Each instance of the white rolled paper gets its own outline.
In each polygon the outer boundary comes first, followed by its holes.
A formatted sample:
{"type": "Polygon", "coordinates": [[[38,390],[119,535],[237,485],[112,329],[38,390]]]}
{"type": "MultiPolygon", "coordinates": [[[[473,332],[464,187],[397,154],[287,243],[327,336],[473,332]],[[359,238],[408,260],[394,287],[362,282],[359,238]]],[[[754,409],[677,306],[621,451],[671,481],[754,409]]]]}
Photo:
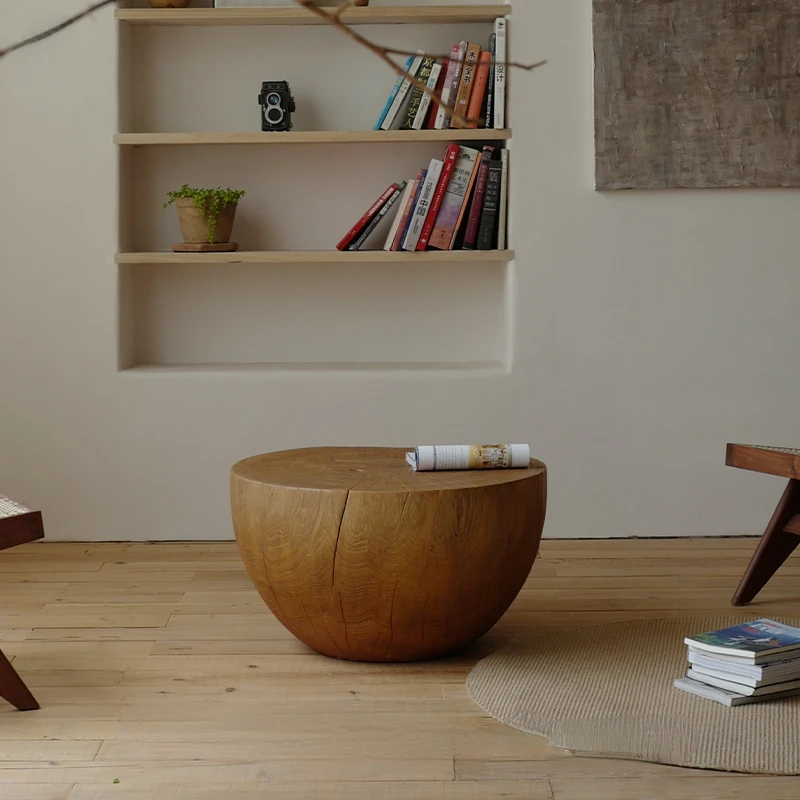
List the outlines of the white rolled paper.
{"type": "Polygon", "coordinates": [[[434,471],[486,469],[528,468],[530,461],[530,447],[526,444],[514,444],[510,445],[459,445],[417,446],[414,452],[407,453],[406,458],[411,467],[418,471],[434,471]]]}

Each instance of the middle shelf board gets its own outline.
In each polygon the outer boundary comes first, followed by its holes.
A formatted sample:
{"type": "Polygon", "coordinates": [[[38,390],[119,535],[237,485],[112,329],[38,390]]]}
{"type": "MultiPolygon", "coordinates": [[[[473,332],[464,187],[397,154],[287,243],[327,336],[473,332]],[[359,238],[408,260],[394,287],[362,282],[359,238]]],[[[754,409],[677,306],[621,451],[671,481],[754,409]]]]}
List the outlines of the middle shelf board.
{"type": "Polygon", "coordinates": [[[118,133],[114,135],[114,142],[119,145],[136,146],[171,145],[247,145],[324,144],[441,142],[479,141],[484,142],[510,140],[512,135],[511,129],[449,129],[439,130],[404,131],[399,130],[387,131],[364,130],[356,131],[241,132],[223,133],[210,132],[200,133],[184,132],[152,133],[118,133]]]}
{"type": "Polygon", "coordinates": [[[162,264],[321,264],[408,263],[478,263],[497,262],[506,263],[514,260],[514,250],[473,251],[469,250],[411,252],[314,250],[305,251],[291,250],[287,251],[246,251],[211,253],[176,253],[171,251],[133,252],[117,253],[116,260],[117,264],[135,265],[162,264]]]}

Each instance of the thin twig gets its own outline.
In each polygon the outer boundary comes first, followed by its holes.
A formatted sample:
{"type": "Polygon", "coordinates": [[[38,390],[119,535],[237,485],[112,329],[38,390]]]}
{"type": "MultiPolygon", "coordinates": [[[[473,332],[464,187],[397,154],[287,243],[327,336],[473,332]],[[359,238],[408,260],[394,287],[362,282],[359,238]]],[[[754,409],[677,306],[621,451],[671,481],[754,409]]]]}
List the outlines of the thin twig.
{"type": "Polygon", "coordinates": [[[15,43],[0,50],[0,58],[4,57],[12,52],[46,39],[69,27],[100,9],[116,2],[116,0],[101,0],[92,5],[82,12],[78,13],[58,24],[40,33],[19,42],[15,43]]]}

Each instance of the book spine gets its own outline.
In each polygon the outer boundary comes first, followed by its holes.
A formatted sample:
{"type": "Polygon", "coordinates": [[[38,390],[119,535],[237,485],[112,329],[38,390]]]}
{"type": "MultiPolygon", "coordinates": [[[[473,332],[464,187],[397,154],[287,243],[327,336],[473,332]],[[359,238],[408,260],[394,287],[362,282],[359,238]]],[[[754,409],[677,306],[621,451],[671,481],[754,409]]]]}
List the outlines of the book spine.
{"type": "Polygon", "coordinates": [[[448,148],[445,156],[442,170],[434,196],[416,249],[423,252],[428,245],[432,233],[456,162],[459,154],[460,149],[458,145],[452,143],[448,148]]]}
{"type": "Polygon", "coordinates": [[[405,242],[410,230],[414,215],[417,208],[427,175],[427,169],[422,169],[419,173],[414,195],[411,203],[409,207],[409,213],[405,223],[403,232],[399,242],[398,250],[404,249],[405,242]]]}
{"type": "Polygon", "coordinates": [[[429,130],[435,128],[435,121],[439,111],[440,105],[438,101],[442,96],[447,75],[449,69],[450,59],[445,59],[440,69],[437,84],[435,88],[435,95],[436,99],[432,99],[427,117],[424,124],[424,128],[429,130]]]}
{"type": "Polygon", "coordinates": [[[445,250],[451,249],[464,215],[464,211],[474,180],[476,169],[480,162],[480,153],[472,148],[460,147],[458,157],[449,183],[439,211],[434,229],[429,242],[430,246],[436,249],[445,250]]]}
{"type": "Polygon", "coordinates": [[[490,163],[495,148],[488,145],[483,148],[481,162],[479,168],[469,214],[469,219],[462,249],[474,250],[478,235],[490,163]]]}
{"type": "Polygon", "coordinates": [[[474,82],[467,114],[468,123],[467,127],[471,129],[482,127],[484,123],[481,117],[488,79],[491,57],[491,53],[487,51],[482,51],[479,55],[479,59],[475,74],[474,82]]]}
{"type": "Polygon", "coordinates": [[[491,162],[487,182],[477,246],[477,250],[493,250],[494,239],[498,213],[502,165],[498,162],[491,162]]]}
{"type": "Polygon", "coordinates": [[[494,93],[494,129],[501,129],[505,127],[507,55],[507,19],[500,18],[495,21],[495,46],[496,50],[495,57],[495,70],[494,93]]]}
{"type": "Polygon", "coordinates": [[[487,85],[485,107],[483,113],[486,128],[494,128],[494,107],[496,56],[496,34],[492,33],[489,40],[489,51],[491,55],[491,62],[487,85]]]}
{"type": "MultiPolygon", "coordinates": [[[[425,95],[423,88],[415,84],[411,92],[409,101],[406,107],[405,112],[399,127],[402,130],[412,130],[421,105],[422,99],[425,95]]],[[[424,58],[415,79],[425,85],[428,83],[432,69],[435,63],[435,58],[426,57],[424,58]]]]}
{"type": "Polygon", "coordinates": [[[356,240],[349,246],[348,250],[360,250],[374,231],[386,216],[401,194],[404,190],[406,184],[401,184],[383,206],[356,240]]]}
{"type": "Polygon", "coordinates": [[[463,66],[463,62],[466,52],[467,42],[463,41],[458,45],[454,45],[451,55],[450,68],[442,95],[443,103],[440,107],[436,121],[435,129],[446,129],[450,127],[451,118],[448,109],[454,102],[456,98],[463,66]]]}
{"type": "Polygon", "coordinates": [[[430,163],[418,202],[413,212],[408,234],[403,245],[403,249],[409,251],[415,251],[431,207],[431,202],[439,181],[444,163],[437,159],[432,159],[430,163]]]}
{"type": "Polygon", "coordinates": [[[509,191],[509,162],[510,154],[508,148],[501,150],[501,164],[502,168],[501,173],[500,200],[498,226],[498,250],[506,250],[508,245],[508,213],[509,191]]]}
{"type": "MultiPolygon", "coordinates": [[[[463,119],[467,119],[470,99],[474,83],[476,68],[480,51],[480,45],[469,43],[467,49],[462,74],[454,105],[454,112],[463,119]]],[[[466,127],[466,123],[453,117],[450,127],[460,129],[466,127]]]]}
{"type": "Polygon", "coordinates": [[[398,91],[381,125],[381,130],[391,130],[394,122],[407,97],[411,84],[411,78],[415,77],[422,63],[423,55],[421,52],[413,59],[411,67],[407,72],[407,77],[404,78],[398,91]]]}
{"type": "Polygon", "coordinates": [[[364,214],[337,245],[337,249],[343,251],[355,240],[364,228],[380,210],[397,188],[397,184],[392,184],[375,202],[364,214]]]}
{"type": "Polygon", "coordinates": [[[405,188],[397,204],[397,209],[383,248],[386,251],[391,251],[399,227],[413,187],[413,181],[404,182],[405,188]]]}
{"type": "Polygon", "coordinates": [[[400,249],[405,232],[407,222],[412,210],[422,170],[420,170],[417,175],[412,184],[412,188],[408,196],[408,200],[403,210],[403,216],[402,216],[392,244],[391,251],[397,251],[400,249]]]}
{"type": "Polygon", "coordinates": [[[429,110],[432,100],[432,94],[436,92],[440,74],[442,70],[442,65],[435,62],[432,66],[426,87],[427,91],[422,94],[417,112],[412,125],[413,129],[418,130],[422,130],[428,117],[429,110]]]}
{"type": "MultiPolygon", "coordinates": [[[[399,91],[404,80],[404,76],[398,76],[395,83],[378,120],[374,126],[374,130],[380,130],[383,123],[399,91]]],[[[404,66],[404,72],[408,73],[414,61],[414,56],[409,56],[404,66]]]]}

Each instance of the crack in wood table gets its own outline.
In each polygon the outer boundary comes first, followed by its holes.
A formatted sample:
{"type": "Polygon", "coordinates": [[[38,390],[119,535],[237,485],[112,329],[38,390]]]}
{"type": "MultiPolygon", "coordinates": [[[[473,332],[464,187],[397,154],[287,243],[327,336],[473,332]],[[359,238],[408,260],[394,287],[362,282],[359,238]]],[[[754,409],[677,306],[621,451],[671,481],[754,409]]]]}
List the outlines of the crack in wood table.
{"type": "MultiPolygon", "coordinates": [[[[3,495],[0,495],[0,551],[16,546],[44,538],[44,533],[41,512],[32,509],[3,495]]],[[[2,651],[0,649],[0,696],[21,711],[34,710],[39,708],[39,704],[2,651]]]]}

